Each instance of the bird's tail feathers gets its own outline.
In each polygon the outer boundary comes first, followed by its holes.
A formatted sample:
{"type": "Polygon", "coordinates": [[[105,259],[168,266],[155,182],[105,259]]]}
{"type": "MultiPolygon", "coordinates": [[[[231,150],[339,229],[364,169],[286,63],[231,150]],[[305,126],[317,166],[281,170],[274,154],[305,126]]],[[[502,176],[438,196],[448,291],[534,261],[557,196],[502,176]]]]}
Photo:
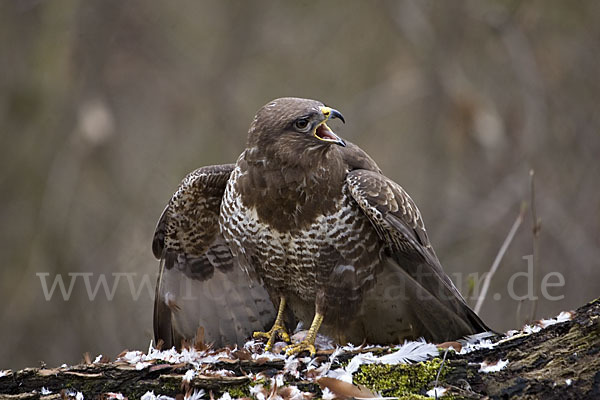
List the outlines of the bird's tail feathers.
{"type": "MultiPolygon", "coordinates": [[[[412,319],[411,324],[421,328],[416,330],[426,332],[426,339],[436,341],[444,341],[454,339],[467,335],[490,330],[485,324],[466,303],[460,294],[450,281],[450,285],[435,274],[416,274],[410,273],[393,258],[387,258],[383,275],[377,278],[386,280],[388,286],[397,285],[395,302],[405,303],[412,319]]],[[[422,270],[427,271],[428,265],[423,265],[422,270]]],[[[420,269],[412,267],[411,272],[420,269]]]]}

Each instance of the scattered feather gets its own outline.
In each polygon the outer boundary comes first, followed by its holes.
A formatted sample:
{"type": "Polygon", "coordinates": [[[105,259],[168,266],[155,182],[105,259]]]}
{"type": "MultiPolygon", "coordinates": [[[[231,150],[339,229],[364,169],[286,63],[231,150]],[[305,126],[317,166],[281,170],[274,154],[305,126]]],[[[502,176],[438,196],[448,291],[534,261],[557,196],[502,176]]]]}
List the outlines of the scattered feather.
{"type": "Polygon", "coordinates": [[[353,383],[353,373],[344,368],[339,368],[341,369],[332,370],[328,372],[326,376],[335,379],[349,383],[353,383]]]}
{"type": "Polygon", "coordinates": [[[342,399],[361,398],[377,398],[378,396],[363,385],[357,385],[329,377],[322,377],[317,379],[317,382],[322,390],[326,388],[338,398],[342,399]]]}
{"type": "Polygon", "coordinates": [[[156,400],[156,397],[153,391],[148,391],[143,395],[141,396],[140,400],[156,400]]]}
{"type": "Polygon", "coordinates": [[[484,339],[477,343],[468,343],[464,344],[462,348],[458,353],[461,354],[466,354],[477,350],[484,349],[489,349],[494,348],[497,344],[488,339],[484,339]]]}
{"type": "Polygon", "coordinates": [[[142,400],[175,400],[174,398],[164,395],[155,395],[153,391],[148,391],[139,399],[142,400]]]}
{"type": "Polygon", "coordinates": [[[68,389],[69,390],[67,390],[63,392],[65,396],[63,397],[70,399],[80,400],[84,400],[84,396],[82,392],[77,391],[68,389]]]}
{"type": "Polygon", "coordinates": [[[329,372],[333,364],[336,360],[339,355],[343,353],[342,349],[338,347],[332,353],[329,357],[328,361],[323,363],[319,366],[316,358],[314,359],[309,359],[308,364],[305,358],[303,362],[306,364],[306,377],[312,379],[322,376],[326,376],[329,372]]]}
{"type": "Polygon", "coordinates": [[[117,358],[117,361],[122,361],[126,362],[130,364],[134,364],[141,361],[144,354],[140,351],[127,351],[125,354],[121,355],[117,358]]]}
{"type": "Polygon", "coordinates": [[[248,350],[244,348],[240,349],[237,349],[233,351],[232,350],[232,355],[236,357],[237,359],[242,360],[251,360],[252,358],[252,353],[248,350]]]}
{"type": "Polygon", "coordinates": [[[250,388],[250,395],[258,400],[266,400],[268,395],[268,393],[262,384],[258,384],[251,387],[250,388]]]}
{"type": "Polygon", "coordinates": [[[456,341],[448,341],[450,342],[445,342],[435,345],[440,349],[444,349],[442,350],[448,349],[452,349],[456,352],[460,352],[462,348],[462,346],[460,342],[456,341]]]}
{"type": "Polygon", "coordinates": [[[282,399],[287,400],[302,400],[306,398],[310,395],[310,393],[301,391],[297,386],[293,385],[289,385],[281,388],[277,390],[277,395],[281,397],[282,399]]]}
{"type": "Polygon", "coordinates": [[[232,399],[231,395],[227,392],[224,392],[222,396],[218,399],[221,400],[232,400],[232,399]]]}
{"type": "Polygon", "coordinates": [[[342,350],[351,351],[355,350],[357,348],[351,343],[347,343],[346,345],[342,347],[342,350]]]}
{"type": "Polygon", "coordinates": [[[325,400],[332,400],[336,398],[335,394],[327,387],[324,387],[322,390],[322,399],[325,400]]]}
{"type": "Polygon", "coordinates": [[[123,394],[119,393],[118,393],[109,392],[105,394],[106,398],[106,399],[117,400],[127,400],[127,399],[123,394]]]}
{"type": "Polygon", "coordinates": [[[511,338],[529,335],[530,334],[540,332],[541,330],[556,324],[565,322],[573,319],[575,315],[574,311],[563,311],[558,315],[554,318],[538,320],[535,324],[531,325],[528,324],[523,327],[521,331],[513,330],[509,330],[506,334],[506,338],[511,338]]]}
{"type": "Polygon", "coordinates": [[[293,356],[292,357],[288,357],[285,361],[284,366],[284,370],[283,368],[284,373],[288,374],[296,378],[299,378],[300,374],[299,370],[298,369],[300,365],[300,361],[293,356]]]}
{"type": "Polygon", "coordinates": [[[432,357],[438,355],[438,350],[436,345],[422,341],[406,341],[403,345],[395,347],[398,351],[379,357],[378,362],[385,364],[404,364],[423,361],[432,357]]]}
{"type": "Polygon", "coordinates": [[[542,328],[546,328],[553,325],[571,320],[574,316],[576,314],[572,311],[563,311],[557,316],[553,318],[549,319],[543,319],[539,321],[538,321],[537,325],[541,327],[542,328]]]}
{"type": "Polygon", "coordinates": [[[284,378],[283,374],[277,374],[271,379],[272,385],[273,386],[277,387],[281,387],[283,386],[285,381],[284,378]]]}
{"type": "Polygon", "coordinates": [[[431,397],[432,398],[436,398],[436,399],[441,397],[446,393],[448,389],[444,387],[441,387],[437,386],[433,388],[426,392],[427,396],[431,397]]]}
{"type": "MultiPolygon", "coordinates": [[[[162,361],[172,364],[190,364],[197,368],[202,364],[213,364],[225,360],[232,359],[231,350],[226,348],[219,352],[203,350],[199,351],[194,348],[185,348],[178,352],[174,347],[167,350],[159,350],[150,346],[148,354],[145,354],[140,351],[128,351],[124,352],[117,358],[117,362],[122,362],[137,366],[138,363],[154,363],[158,361],[162,361]]],[[[138,367],[144,369],[147,365],[142,364],[138,367]]]]}
{"type": "Polygon", "coordinates": [[[153,364],[148,362],[139,362],[135,364],[135,369],[138,370],[142,370],[148,367],[153,364]]]}
{"type": "Polygon", "coordinates": [[[566,385],[569,386],[572,384],[572,379],[566,379],[565,382],[566,385]]]}
{"type": "Polygon", "coordinates": [[[491,332],[483,332],[475,334],[466,336],[462,339],[457,340],[463,348],[458,351],[459,354],[465,354],[481,349],[490,349],[496,346],[498,342],[495,343],[489,338],[495,335],[491,332]]]}
{"type": "Polygon", "coordinates": [[[187,370],[182,379],[182,381],[186,383],[190,383],[193,378],[197,375],[197,372],[195,370],[191,369],[189,370],[187,370]]]}
{"type": "MultiPolygon", "coordinates": [[[[318,351],[327,350],[331,350],[335,348],[335,341],[331,337],[324,335],[318,332],[314,344],[318,351]]],[[[298,343],[302,341],[306,336],[308,334],[308,330],[300,330],[292,335],[291,339],[293,343],[298,343]]]]}
{"type": "Polygon", "coordinates": [[[40,394],[44,396],[48,395],[52,393],[53,392],[45,387],[42,387],[40,391],[40,394]]]}
{"type": "Polygon", "coordinates": [[[205,395],[205,390],[203,389],[194,389],[193,392],[191,391],[185,394],[184,399],[185,400],[198,400],[202,399],[205,395]]]}
{"type": "Polygon", "coordinates": [[[329,364],[333,364],[333,362],[335,362],[337,358],[338,357],[343,353],[343,349],[339,347],[337,347],[332,353],[329,358],[329,364]]]}
{"type": "Polygon", "coordinates": [[[279,354],[283,352],[285,347],[288,346],[289,343],[288,343],[284,341],[278,341],[274,343],[270,352],[275,354],[279,354]]]}
{"type": "Polygon", "coordinates": [[[256,361],[261,361],[265,362],[268,361],[281,360],[285,360],[286,356],[282,354],[276,354],[268,352],[260,354],[258,354],[252,353],[252,359],[256,361]]]}
{"type": "Polygon", "coordinates": [[[507,360],[497,360],[499,361],[487,363],[489,362],[485,361],[484,360],[481,364],[480,362],[480,367],[479,372],[488,373],[493,372],[497,372],[503,369],[507,366],[509,361],[507,360]]]}
{"type": "Polygon", "coordinates": [[[228,377],[229,376],[234,376],[235,374],[233,371],[225,369],[221,369],[219,370],[218,370],[210,372],[211,375],[216,376],[228,377]]]}
{"type": "Polygon", "coordinates": [[[494,336],[494,332],[481,332],[474,334],[465,336],[464,338],[457,340],[462,344],[472,343],[471,344],[477,343],[484,339],[487,339],[494,336]]]}
{"type": "Polygon", "coordinates": [[[255,351],[255,348],[261,345],[263,343],[260,341],[256,341],[258,340],[251,339],[245,343],[243,347],[248,350],[253,351],[255,351]]]}
{"type": "Polygon", "coordinates": [[[523,327],[523,331],[525,334],[529,334],[536,333],[540,331],[541,331],[542,327],[537,325],[526,325],[523,327]]]}

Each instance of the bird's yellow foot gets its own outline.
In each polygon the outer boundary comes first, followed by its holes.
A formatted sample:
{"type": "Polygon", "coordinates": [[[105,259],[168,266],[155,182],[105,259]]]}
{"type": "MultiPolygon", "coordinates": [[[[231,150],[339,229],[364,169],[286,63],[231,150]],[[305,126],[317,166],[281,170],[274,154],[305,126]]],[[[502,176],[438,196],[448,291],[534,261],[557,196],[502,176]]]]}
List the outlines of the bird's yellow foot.
{"type": "Polygon", "coordinates": [[[276,322],[271,329],[267,332],[253,332],[253,338],[266,338],[268,339],[267,343],[265,347],[265,351],[270,351],[277,338],[278,337],[287,342],[290,342],[290,337],[286,330],[286,329],[283,325],[276,322]]]}
{"type": "Polygon", "coordinates": [[[316,354],[315,342],[317,335],[318,330],[322,324],[323,318],[323,314],[316,312],[314,318],[308,331],[304,339],[297,343],[292,344],[285,347],[284,350],[287,355],[293,355],[298,354],[304,351],[308,351],[312,357],[316,354]]]}
{"type": "Polygon", "coordinates": [[[284,348],[286,355],[295,355],[307,350],[310,354],[310,356],[314,356],[316,352],[316,349],[314,345],[314,338],[312,341],[305,339],[297,343],[289,345],[284,348]]]}

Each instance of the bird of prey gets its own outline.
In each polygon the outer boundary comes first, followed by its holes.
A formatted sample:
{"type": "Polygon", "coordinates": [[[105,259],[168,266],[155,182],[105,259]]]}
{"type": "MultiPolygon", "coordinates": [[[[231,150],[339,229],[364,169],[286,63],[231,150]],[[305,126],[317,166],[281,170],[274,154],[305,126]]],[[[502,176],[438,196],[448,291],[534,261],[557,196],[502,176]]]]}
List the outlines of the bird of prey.
{"type": "Polygon", "coordinates": [[[243,344],[254,331],[268,328],[275,318],[275,310],[264,287],[257,285],[251,287],[247,276],[234,257],[219,231],[218,220],[221,201],[226,184],[234,164],[203,167],[196,170],[186,176],[169,202],[158,222],[152,245],[154,255],[161,260],[154,305],[154,331],[156,341],[162,340],[166,348],[175,347],[180,348],[183,340],[189,341],[193,340],[199,328],[204,328],[204,340],[218,346],[243,344]]]}
{"type": "MultiPolygon", "coordinates": [[[[439,342],[489,330],[479,317],[472,311],[443,269],[431,245],[419,209],[402,187],[384,175],[373,160],[357,146],[340,138],[325,123],[337,117],[344,122],[342,114],[318,101],[298,98],[279,98],[259,109],[249,129],[246,149],[239,157],[227,182],[221,205],[219,220],[220,229],[236,260],[251,277],[261,283],[279,310],[271,330],[255,333],[255,337],[267,337],[267,351],[279,337],[289,341],[284,319],[285,310],[290,308],[296,318],[311,325],[303,341],[285,347],[290,355],[307,350],[315,354],[314,342],[318,331],[342,342],[396,343],[405,339],[422,337],[439,342]]],[[[191,230],[190,235],[199,235],[199,231],[191,230]]]]}

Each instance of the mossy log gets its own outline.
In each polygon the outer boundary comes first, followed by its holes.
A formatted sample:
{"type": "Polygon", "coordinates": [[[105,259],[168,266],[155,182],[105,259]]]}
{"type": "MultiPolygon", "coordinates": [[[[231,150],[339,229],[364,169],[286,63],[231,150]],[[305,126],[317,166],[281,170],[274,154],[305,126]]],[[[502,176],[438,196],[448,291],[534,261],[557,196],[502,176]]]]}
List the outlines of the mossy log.
{"type": "MultiPolygon", "coordinates": [[[[479,350],[466,354],[448,352],[437,385],[447,388],[445,398],[490,399],[600,399],[600,298],[576,310],[572,320],[562,322],[528,335],[518,335],[502,340],[492,348],[479,350]],[[506,367],[496,372],[480,372],[482,362],[494,363],[500,360],[508,360],[506,367]]],[[[5,370],[0,378],[0,399],[52,399],[69,397],[80,391],[86,399],[111,397],[107,393],[119,393],[130,399],[138,399],[147,391],[178,398],[194,389],[203,389],[208,393],[204,398],[217,397],[226,391],[233,397],[249,396],[249,388],[258,373],[265,377],[273,376],[284,369],[284,360],[268,361],[237,360],[230,362],[221,362],[212,365],[212,370],[229,371],[230,376],[204,375],[200,373],[184,384],[184,374],[190,367],[183,364],[157,364],[138,370],[133,366],[116,362],[86,364],[57,368],[29,368],[14,372],[5,370]],[[53,393],[46,395],[42,394],[42,387],[53,393]]],[[[402,398],[421,398],[433,385],[433,373],[412,384],[407,393],[401,391],[404,379],[397,378],[415,372],[405,368],[423,368],[417,365],[387,366],[386,371],[376,368],[363,368],[355,377],[355,383],[361,383],[384,396],[396,395],[402,398]]],[[[296,385],[301,391],[313,393],[317,399],[323,395],[316,381],[285,375],[285,385],[296,385]]],[[[356,352],[348,352],[339,357],[340,362],[350,359],[356,352]]],[[[325,352],[319,356],[325,361],[329,355],[325,352]]],[[[431,361],[440,365],[440,359],[431,361]]]]}

